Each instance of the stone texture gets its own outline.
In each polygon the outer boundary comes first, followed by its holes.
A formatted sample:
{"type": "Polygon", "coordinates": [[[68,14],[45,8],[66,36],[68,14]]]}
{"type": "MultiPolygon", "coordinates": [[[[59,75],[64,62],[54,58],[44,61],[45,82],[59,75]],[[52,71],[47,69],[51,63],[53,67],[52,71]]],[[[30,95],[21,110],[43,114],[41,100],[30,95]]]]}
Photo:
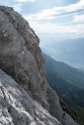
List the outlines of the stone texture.
{"type": "Polygon", "coordinates": [[[7,75],[2,71],[0,69],[0,125],[61,125],[61,123],[59,121],[49,114],[47,110],[46,110],[30,97],[20,86],[20,85],[15,82],[11,77],[7,75]]]}
{"type": "MultiPolygon", "coordinates": [[[[37,35],[35,33],[30,27],[27,21],[24,20],[23,17],[13,10],[12,8],[0,6],[0,68],[13,78],[15,81],[19,83],[19,85],[17,85],[14,81],[12,82],[10,78],[10,77],[5,78],[4,76],[5,74],[0,71],[3,75],[3,80],[1,75],[1,85],[3,90],[4,88],[4,92],[6,92],[7,97],[2,94],[0,104],[1,109],[0,107],[1,113],[3,110],[3,104],[7,112],[9,120],[10,123],[11,124],[20,125],[18,124],[27,125],[25,124],[32,125],[53,125],[51,124],[60,125],[60,124],[57,120],[57,119],[64,125],[77,125],[70,116],[66,114],[65,118],[63,117],[64,111],[63,112],[60,106],[59,99],[56,93],[51,89],[47,83],[44,70],[43,65],[44,60],[42,56],[41,51],[39,47],[39,39],[37,35]],[[5,101],[8,103],[4,105],[6,103],[1,103],[5,101]],[[10,107],[10,101],[11,103],[12,110],[10,107]],[[27,91],[25,93],[24,89],[25,90],[27,91]],[[48,111],[49,112],[51,113],[49,115],[48,111]],[[2,81],[7,80],[4,82],[2,81]],[[54,116],[55,118],[51,117],[54,116]],[[11,101],[10,99],[11,96],[11,101]]],[[[7,123],[7,119],[5,124],[10,124],[8,123],[7,123]]],[[[4,120],[4,114],[3,116],[2,120],[3,118],[4,120]]]]}
{"type": "Polygon", "coordinates": [[[29,27],[28,23],[18,14],[15,12],[10,8],[1,7],[0,10],[0,68],[2,69],[9,74],[23,87],[27,90],[28,90],[28,93],[39,102],[45,106],[47,105],[48,108],[48,105],[46,101],[46,95],[45,91],[47,84],[45,84],[46,81],[44,77],[44,73],[43,68],[41,68],[43,64],[43,59],[41,53],[41,51],[38,45],[39,41],[38,37],[36,35],[33,30],[29,27]]]}

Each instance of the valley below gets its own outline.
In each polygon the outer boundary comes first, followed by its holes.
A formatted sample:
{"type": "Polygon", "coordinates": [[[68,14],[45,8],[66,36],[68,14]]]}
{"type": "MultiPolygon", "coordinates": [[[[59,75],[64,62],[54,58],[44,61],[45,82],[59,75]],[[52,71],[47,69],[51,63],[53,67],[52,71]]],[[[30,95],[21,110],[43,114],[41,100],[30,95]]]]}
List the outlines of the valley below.
{"type": "Polygon", "coordinates": [[[45,58],[45,65],[46,75],[49,85],[57,92],[60,99],[61,105],[63,109],[64,110],[71,115],[74,119],[76,121],[79,123],[81,124],[79,125],[84,125],[84,72],[76,68],[74,68],[62,62],[57,61],[52,58],[49,56],[43,53],[43,55],[45,58]]]}

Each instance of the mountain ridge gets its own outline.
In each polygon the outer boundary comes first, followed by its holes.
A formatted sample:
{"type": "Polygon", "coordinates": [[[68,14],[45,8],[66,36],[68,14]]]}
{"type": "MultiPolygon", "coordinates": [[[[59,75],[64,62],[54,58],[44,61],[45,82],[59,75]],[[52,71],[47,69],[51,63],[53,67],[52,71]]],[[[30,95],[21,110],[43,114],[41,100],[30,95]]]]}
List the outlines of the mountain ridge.
{"type": "Polygon", "coordinates": [[[47,45],[46,49],[45,47],[42,47],[43,52],[52,57],[56,60],[63,62],[70,65],[70,66],[75,67],[81,69],[83,69],[84,68],[83,63],[84,65],[84,56],[83,58],[84,48],[83,50],[84,46],[84,38],[80,38],[76,39],[72,39],[59,42],[58,40],[58,42],[54,42],[53,44],[53,41],[51,46],[51,44],[47,45]]]}
{"type": "Polygon", "coordinates": [[[43,54],[45,58],[45,67],[47,78],[48,81],[51,87],[60,94],[68,99],[77,105],[78,103],[78,106],[82,106],[84,108],[83,96],[81,95],[83,95],[84,87],[84,72],[83,72],[80,70],[72,67],[64,63],[60,62],[57,61],[52,59],[52,58],[45,54],[43,54]],[[75,96],[76,94],[77,96],[77,97],[75,96]],[[80,100],[81,97],[81,102],[80,100]],[[79,93],[81,94],[78,94],[79,93]]]}

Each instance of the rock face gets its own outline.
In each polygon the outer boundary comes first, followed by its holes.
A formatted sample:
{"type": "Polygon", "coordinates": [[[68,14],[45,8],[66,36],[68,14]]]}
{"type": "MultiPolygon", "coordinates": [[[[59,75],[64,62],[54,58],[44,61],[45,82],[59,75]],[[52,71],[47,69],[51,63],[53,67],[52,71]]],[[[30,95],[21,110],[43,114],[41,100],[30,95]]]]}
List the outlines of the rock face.
{"type": "Polygon", "coordinates": [[[77,125],[69,115],[65,113],[65,116],[63,117],[64,112],[61,108],[59,103],[59,99],[56,93],[51,89],[47,83],[44,70],[43,65],[44,60],[42,56],[41,51],[39,47],[39,39],[32,29],[30,27],[28,23],[23,19],[24,18],[12,9],[12,8],[0,6],[0,68],[3,70],[0,70],[0,77],[1,81],[0,86],[0,124],[13,125],[65,125],[77,125]],[[5,72],[10,76],[8,76],[3,72],[5,72]]]}
{"type": "Polygon", "coordinates": [[[61,125],[61,123],[48,113],[48,111],[43,108],[42,107],[42,106],[32,99],[31,98],[20,86],[20,85],[15,82],[11,77],[7,75],[2,71],[0,69],[0,80],[1,78],[0,87],[0,125],[61,125]]]}

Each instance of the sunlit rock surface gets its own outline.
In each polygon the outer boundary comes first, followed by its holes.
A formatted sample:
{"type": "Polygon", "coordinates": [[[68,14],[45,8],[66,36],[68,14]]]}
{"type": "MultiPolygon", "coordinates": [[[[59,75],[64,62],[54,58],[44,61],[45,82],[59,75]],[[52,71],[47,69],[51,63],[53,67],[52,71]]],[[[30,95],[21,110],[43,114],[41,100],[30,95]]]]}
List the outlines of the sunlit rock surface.
{"type": "Polygon", "coordinates": [[[32,99],[31,98],[20,86],[20,85],[15,82],[11,77],[7,75],[2,71],[0,69],[0,125],[61,125],[59,121],[49,114],[47,110],[45,110],[42,106],[32,99]]]}

